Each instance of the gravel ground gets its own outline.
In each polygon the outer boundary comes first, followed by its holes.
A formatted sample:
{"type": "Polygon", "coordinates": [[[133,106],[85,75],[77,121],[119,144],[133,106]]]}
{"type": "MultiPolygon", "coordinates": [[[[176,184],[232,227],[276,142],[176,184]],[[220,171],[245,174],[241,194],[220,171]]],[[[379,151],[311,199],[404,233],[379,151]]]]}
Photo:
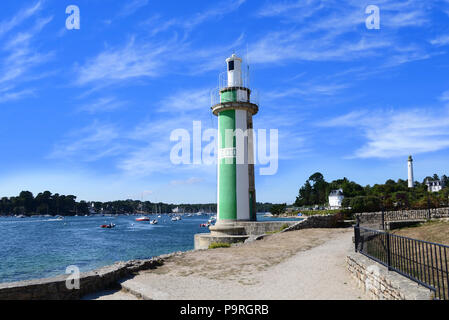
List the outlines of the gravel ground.
{"type": "Polygon", "coordinates": [[[348,252],[353,250],[352,242],[353,230],[349,229],[308,229],[276,234],[252,243],[226,248],[189,252],[167,259],[164,265],[154,270],[143,271],[131,279],[125,280],[121,284],[130,292],[119,291],[114,293],[109,292],[101,293],[92,298],[101,300],[112,299],[131,299],[136,297],[131,292],[147,299],[187,299],[192,300],[203,299],[208,300],[251,299],[293,299],[297,300],[304,299],[310,300],[317,299],[368,299],[357,286],[345,267],[345,258],[348,252]]]}

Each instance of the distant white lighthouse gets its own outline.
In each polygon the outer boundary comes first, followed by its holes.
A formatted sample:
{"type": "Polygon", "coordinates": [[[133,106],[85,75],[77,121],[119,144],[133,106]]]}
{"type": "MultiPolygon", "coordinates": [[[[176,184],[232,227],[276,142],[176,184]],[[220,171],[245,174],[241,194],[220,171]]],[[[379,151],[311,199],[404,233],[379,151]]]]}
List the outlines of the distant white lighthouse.
{"type": "Polygon", "coordinates": [[[409,188],[413,188],[414,186],[413,169],[413,160],[411,154],[408,158],[408,186],[409,188]]]}

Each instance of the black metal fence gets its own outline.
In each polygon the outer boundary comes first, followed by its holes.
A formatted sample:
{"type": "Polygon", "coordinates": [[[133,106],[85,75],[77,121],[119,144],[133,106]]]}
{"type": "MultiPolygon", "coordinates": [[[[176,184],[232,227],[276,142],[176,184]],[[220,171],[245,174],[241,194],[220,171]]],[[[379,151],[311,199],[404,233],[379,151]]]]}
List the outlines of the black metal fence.
{"type": "Polygon", "coordinates": [[[434,291],[436,299],[449,300],[449,275],[448,268],[449,246],[405,237],[363,227],[357,225],[354,227],[355,251],[360,253],[372,259],[394,271],[434,291]]]}

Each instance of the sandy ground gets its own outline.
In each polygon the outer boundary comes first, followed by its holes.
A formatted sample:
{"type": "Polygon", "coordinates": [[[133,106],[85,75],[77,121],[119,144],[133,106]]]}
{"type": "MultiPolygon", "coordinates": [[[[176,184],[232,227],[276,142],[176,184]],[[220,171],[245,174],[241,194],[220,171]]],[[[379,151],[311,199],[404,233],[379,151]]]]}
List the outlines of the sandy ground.
{"type": "Polygon", "coordinates": [[[309,229],[276,234],[252,243],[226,248],[189,252],[167,259],[164,265],[154,270],[144,271],[132,278],[121,283],[129,292],[120,291],[100,293],[87,298],[104,300],[109,299],[137,299],[130,292],[137,293],[148,299],[215,299],[219,300],[238,299],[296,299],[347,299],[351,300],[366,299],[361,289],[357,288],[345,267],[345,257],[353,248],[352,240],[353,229],[309,229]]]}

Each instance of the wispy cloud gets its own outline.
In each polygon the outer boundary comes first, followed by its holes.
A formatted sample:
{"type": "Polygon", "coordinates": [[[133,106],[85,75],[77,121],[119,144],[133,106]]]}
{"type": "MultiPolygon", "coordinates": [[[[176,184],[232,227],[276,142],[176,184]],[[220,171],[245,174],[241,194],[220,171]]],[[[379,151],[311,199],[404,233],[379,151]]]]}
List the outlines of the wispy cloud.
{"type": "Polygon", "coordinates": [[[158,111],[163,112],[188,112],[201,109],[206,110],[210,107],[210,89],[188,89],[179,91],[161,101],[158,111]]]}
{"type": "Polygon", "coordinates": [[[114,97],[103,97],[88,103],[87,103],[77,109],[80,111],[85,111],[92,114],[96,113],[113,111],[122,107],[128,102],[124,101],[121,101],[114,97]]]}
{"type": "Polygon", "coordinates": [[[237,10],[247,1],[245,0],[233,0],[214,4],[212,8],[206,9],[188,17],[174,18],[166,18],[156,14],[152,16],[142,23],[148,27],[152,35],[175,28],[183,31],[186,36],[197,27],[205,22],[213,19],[217,20],[228,14],[237,10]]]}
{"type": "Polygon", "coordinates": [[[145,7],[149,2],[149,0],[131,0],[133,1],[128,1],[122,8],[119,15],[123,16],[127,16],[132,14],[134,13],[141,8],[145,7]]]}
{"type": "Polygon", "coordinates": [[[402,42],[399,30],[405,28],[425,25],[430,19],[430,12],[424,4],[415,0],[410,0],[399,3],[388,1],[379,1],[375,4],[381,8],[381,28],[382,36],[375,32],[369,32],[365,27],[365,9],[368,4],[364,1],[352,0],[343,2],[329,1],[325,5],[320,1],[310,0],[306,1],[290,1],[276,4],[268,3],[258,11],[258,16],[262,18],[273,17],[280,17],[284,23],[282,28],[268,32],[259,39],[251,44],[249,56],[252,63],[287,63],[291,61],[351,61],[374,57],[379,61],[389,61],[384,65],[389,67],[400,64],[430,57],[423,44],[412,46],[407,42],[402,42]],[[394,54],[393,60],[388,58],[394,54]]]}
{"type": "Polygon", "coordinates": [[[441,112],[434,109],[415,108],[415,109],[405,111],[385,110],[371,110],[353,111],[344,115],[319,123],[319,126],[330,127],[348,127],[358,131],[365,137],[366,143],[354,152],[350,157],[357,158],[388,158],[436,151],[449,148],[449,108],[444,108],[441,112]]]}
{"type": "Polygon", "coordinates": [[[449,101],[449,90],[448,90],[444,92],[443,92],[441,96],[440,95],[440,100],[443,101],[449,101]]]}
{"type": "Polygon", "coordinates": [[[6,21],[0,22],[0,36],[1,36],[7,33],[16,27],[39,11],[42,7],[42,1],[36,1],[35,4],[30,7],[25,8],[21,10],[15,15],[10,19],[6,21]]]}
{"type": "Polygon", "coordinates": [[[441,36],[440,36],[431,40],[430,41],[431,44],[437,46],[444,46],[449,44],[449,35],[443,35],[441,36]]]}
{"type": "Polygon", "coordinates": [[[131,38],[124,47],[114,48],[109,48],[100,53],[94,58],[87,61],[85,65],[78,68],[77,73],[77,84],[83,85],[95,82],[101,82],[106,84],[145,77],[155,77],[161,74],[163,71],[162,67],[164,63],[162,57],[163,54],[168,52],[170,47],[168,44],[164,44],[158,45],[146,43],[136,43],[135,38],[131,38]]]}
{"type": "Polygon", "coordinates": [[[204,179],[196,177],[192,177],[184,180],[174,180],[170,181],[170,184],[173,185],[190,185],[202,182],[204,179]]]}
{"type": "MultiPolygon", "coordinates": [[[[0,65],[1,74],[0,79],[0,103],[12,100],[16,100],[34,93],[36,89],[30,88],[22,89],[18,88],[21,84],[38,79],[41,79],[50,73],[42,73],[38,76],[31,74],[32,70],[46,62],[52,57],[52,53],[43,53],[39,52],[35,41],[37,36],[44,28],[48,24],[53,20],[53,16],[44,18],[37,19],[32,27],[26,31],[22,31],[10,34],[7,40],[3,42],[3,46],[0,49],[0,65]]],[[[4,32],[9,31],[31,16],[39,10],[41,1],[34,6],[19,13],[9,21],[3,24],[3,28],[4,32]]]]}
{"type": "Polygon", "coordinates": [[[48,157],[55,159],[73,160],[89,162],[96,161],[105,157],[117,155],[124,151],[126,145],[120,142],[120,137],[118,128],[111,124],[98,123],[98,121],[95,121],[90,125],[70,133],[60,142],[55,145],[52,152],[48,157]]]}

